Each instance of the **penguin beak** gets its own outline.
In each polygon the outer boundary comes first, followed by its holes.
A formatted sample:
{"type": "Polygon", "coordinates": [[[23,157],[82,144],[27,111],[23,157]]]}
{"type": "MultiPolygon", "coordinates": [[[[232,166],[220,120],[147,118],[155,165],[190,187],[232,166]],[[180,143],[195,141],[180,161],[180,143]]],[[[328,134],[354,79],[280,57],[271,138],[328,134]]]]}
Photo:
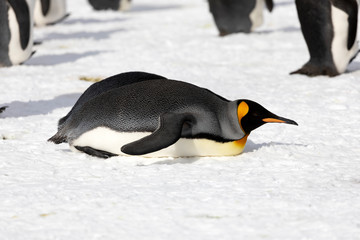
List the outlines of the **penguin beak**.
{"type": "Polygon", "coordinates": [[[274,116],[270,118],[266,118],[262,119],[263,122],[268,123],[283,123],[295,125],[298,125],[295,121],[274,115],[274,116]]]}

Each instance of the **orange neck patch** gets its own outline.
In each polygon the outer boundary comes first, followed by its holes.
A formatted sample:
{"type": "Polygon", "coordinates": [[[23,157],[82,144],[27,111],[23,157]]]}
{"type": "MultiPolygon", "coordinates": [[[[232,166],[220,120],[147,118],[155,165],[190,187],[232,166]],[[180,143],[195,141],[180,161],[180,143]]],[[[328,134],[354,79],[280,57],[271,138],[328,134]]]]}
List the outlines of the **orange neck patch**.
{"type": "Polygon", "coordinates": [[[239,140],[233,142],[236,144],[237,148],[241,149],[241,153],[245,147],[247,140],[247,139],[249,135],[250,134],[246,134],[244,137],[239,140]]]}

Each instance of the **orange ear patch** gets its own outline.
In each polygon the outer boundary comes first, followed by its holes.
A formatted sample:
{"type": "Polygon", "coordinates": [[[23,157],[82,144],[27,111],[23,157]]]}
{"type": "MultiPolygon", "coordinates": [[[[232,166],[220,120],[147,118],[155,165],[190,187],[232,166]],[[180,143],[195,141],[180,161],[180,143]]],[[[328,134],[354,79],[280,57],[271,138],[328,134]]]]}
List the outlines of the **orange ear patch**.
{"type": "Polygon", "coordinates": [[[239,123],[241,119],[247,114],[249,110],[249,106],[244,101],[240,103],[238,107],[237,113],[238,115],[238,117],[239,123]]]}

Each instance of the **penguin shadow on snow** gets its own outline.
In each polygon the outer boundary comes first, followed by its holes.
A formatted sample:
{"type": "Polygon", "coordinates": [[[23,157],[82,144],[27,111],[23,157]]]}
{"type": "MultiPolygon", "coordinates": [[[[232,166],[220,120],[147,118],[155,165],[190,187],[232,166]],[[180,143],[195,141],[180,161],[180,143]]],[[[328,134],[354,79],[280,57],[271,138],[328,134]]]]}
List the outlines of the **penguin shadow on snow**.
{"type": "Polygon", "coordinates": [[[290,1],[278,2],[274,3],[275,7],[275,8],[280,7],[292,5],[294,4],[294,1],[292,0],[290,1]]]}
{"type": "Polygon", "coordinates": [[[347,69],[344,74],[352,73],[357,72],[360,70],[360,62],[354,60],[354,61],[351,62],[347,68],[347,69]]]}
{"type": "Polygon", "coordinates": [[[65,21],[61,23],[65,25],[80,24],[97,24],[95,23],[104,24],[109,23],[122,22],[127,20],[127,19],[122,17],[120,18],[103,19],[89,18],[84,19],[82,18],[72,18],[65,20],[65,21]]]}
{"type": "Polygon", "coordinates": [[[19,101],[15,101],[8,103],[1,104],[9,107],[1,115],[2,118],[10,118],[25,117],[37,115],[42,115],[50,113],[54,110],[58,108],[68,107],[73,106],[76,101],[80,96],[80,93],[73,93],[71,94],[67,94],[61,95],[49,100],[42,100],[25,102],[19,101]]]}
{"type": "Polygon", "coordinates": [[[265,34],[270,34],[276,32],[283,32],[287,33],[296,32],[301,32],[301,29],[298,27],[294,27],[288,26],[290,27],[284,27],[279,29],[265,30],[256,30],[250,34],[260,34],[258,35],[265,34]]]}
{"type": "Polygon", "coordinates": [[[53,32],[49,34],[42,39],[39,40],[45,42],[47,41],[54,40],[59,40],[80,39],[85,39],[83,38],[98,40],[96,41],[101,40],[107,39],[111,36],[110,35],[115,33],[127,31],[123,28],[115,28],[115,29],[100,31],[96,31],[92,32],[88,31],[83,31],[71,33],[57,33],[53,32]]]}
{"type": "Polygon", "coordinates": [[[251,153],[256,151],[260,149],[265,147],[280,146],[295,146],[302,147],[306,147],[309,145],[302,144],[290,143],[276,142],[270,141],[272,142],[267,142],[259,144],[257,144],[253,142],[250,140],[248,140],[245,147],[243,153],[241,154],[251,153]]]}
{"type": "MultiPolygon", "coordinates": [[[[165,165],[182,164],[191,164],[203,158],[204,157],[180,157],[182,158],[177,158],[171,159],[163,158],[164,160],[154,162],[148,165],[165,165]]],[[[145,165],[138,165],[141,166],[147,166],[145,165]]]]}
{"type": "Polygon", "coordinates": [[[70,62],[74,62],[78,60],[79,59],[83,58],[100,54],[101,53],[105,51],[87,51],[89,52],[81,53],[68,53],[56,55],[51,55],[35,56],[27,61],[24,65],[34,65],[49,66],[61,64],[70,62]]]}
{"type": "MultiPolygon", "coordinates": [[[[84,53],[67,53],[55,55],[54,54],[48,55],[39,56],[35,55],[24,64],[27,65],[38,65],[47,66],[56,65],[69,62],[74,62],[80,59],[85,57],[97,55],[104,51],[89,51],[84,53]]],[[[126,30],[122,28],[108,30],[92,32],[83,31],[72,33],[64,34],[66,33],[51,33],[46,36],[42,39],[37,40],[40,42],[46,42],[52,40],[59,40],[78,39],[82,39],[86,38],[89,39],[93,39],[97,41],[107,39],[109,38],[111,34],[117,33],[126,30]]]]}
{"type": "Polygon", "coordinates": [[[182,6],[180,5],[175,4],[163,5],[154,5],[148,4],[150,5],[144,4],[140,4],[132,6],[130,10],[127,11],[130,12],[140,12],[151,11],[168,10],[182,8],[182,6]]]}
{"type": "MultiPolygon", "coordinates": [[[[176,158],[172,159],[164,158],[164,160],[154,162],[148,165],[158,165],[165,164],[163,165],[184,164],[191,164],[198,161],[199,160],[209,158],[215,158],[213,159],[220,158],[227,158],[240,157],[245,154],[249,153],[254,152],[264,147],[275,146],[299,146],[306,147],[306,145],[300,144],[295,144],[276,142],[270,142],[259,144],[255,144],[252,140],[248,140],[245,147],[243,152],[240,154],[236,156],[225,156],[205,157],[186,157],[176,158]]],[[[141,166],[147,166],[145,165],[138,165],[141,166]]]]}

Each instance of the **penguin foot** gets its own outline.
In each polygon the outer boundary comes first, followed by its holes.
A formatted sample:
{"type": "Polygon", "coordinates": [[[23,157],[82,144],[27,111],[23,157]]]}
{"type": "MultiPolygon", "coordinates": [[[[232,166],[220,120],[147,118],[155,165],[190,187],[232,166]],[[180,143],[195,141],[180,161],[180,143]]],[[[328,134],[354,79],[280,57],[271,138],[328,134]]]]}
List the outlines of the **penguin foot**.
{"type": "Polygon", "coordinates": [[[2,106],[4,107],[0,107],[0,112],[1,114],[4,110],[5,111],[6,108],[8,108],[8,106],[2,106]]]}
{"type": "Polygon", "coordinates": [[[105,151],[100,150],[89,147],[74,146],[76,149],[89,155],[101,158],[108,158],[116,156],[118,156],[118,155],[105,151]]]}
{"type": "Polygon", "coordinates": [[[339,73],[333,68],[328,66],[314,65],[316,64],[307,63],[301,68],[295,71],[290,73],[291,75],[294,74],[301,74],[306,75],[312,77],[322,75],[326,75],[332,77],[339,75],[339,73]]]}

